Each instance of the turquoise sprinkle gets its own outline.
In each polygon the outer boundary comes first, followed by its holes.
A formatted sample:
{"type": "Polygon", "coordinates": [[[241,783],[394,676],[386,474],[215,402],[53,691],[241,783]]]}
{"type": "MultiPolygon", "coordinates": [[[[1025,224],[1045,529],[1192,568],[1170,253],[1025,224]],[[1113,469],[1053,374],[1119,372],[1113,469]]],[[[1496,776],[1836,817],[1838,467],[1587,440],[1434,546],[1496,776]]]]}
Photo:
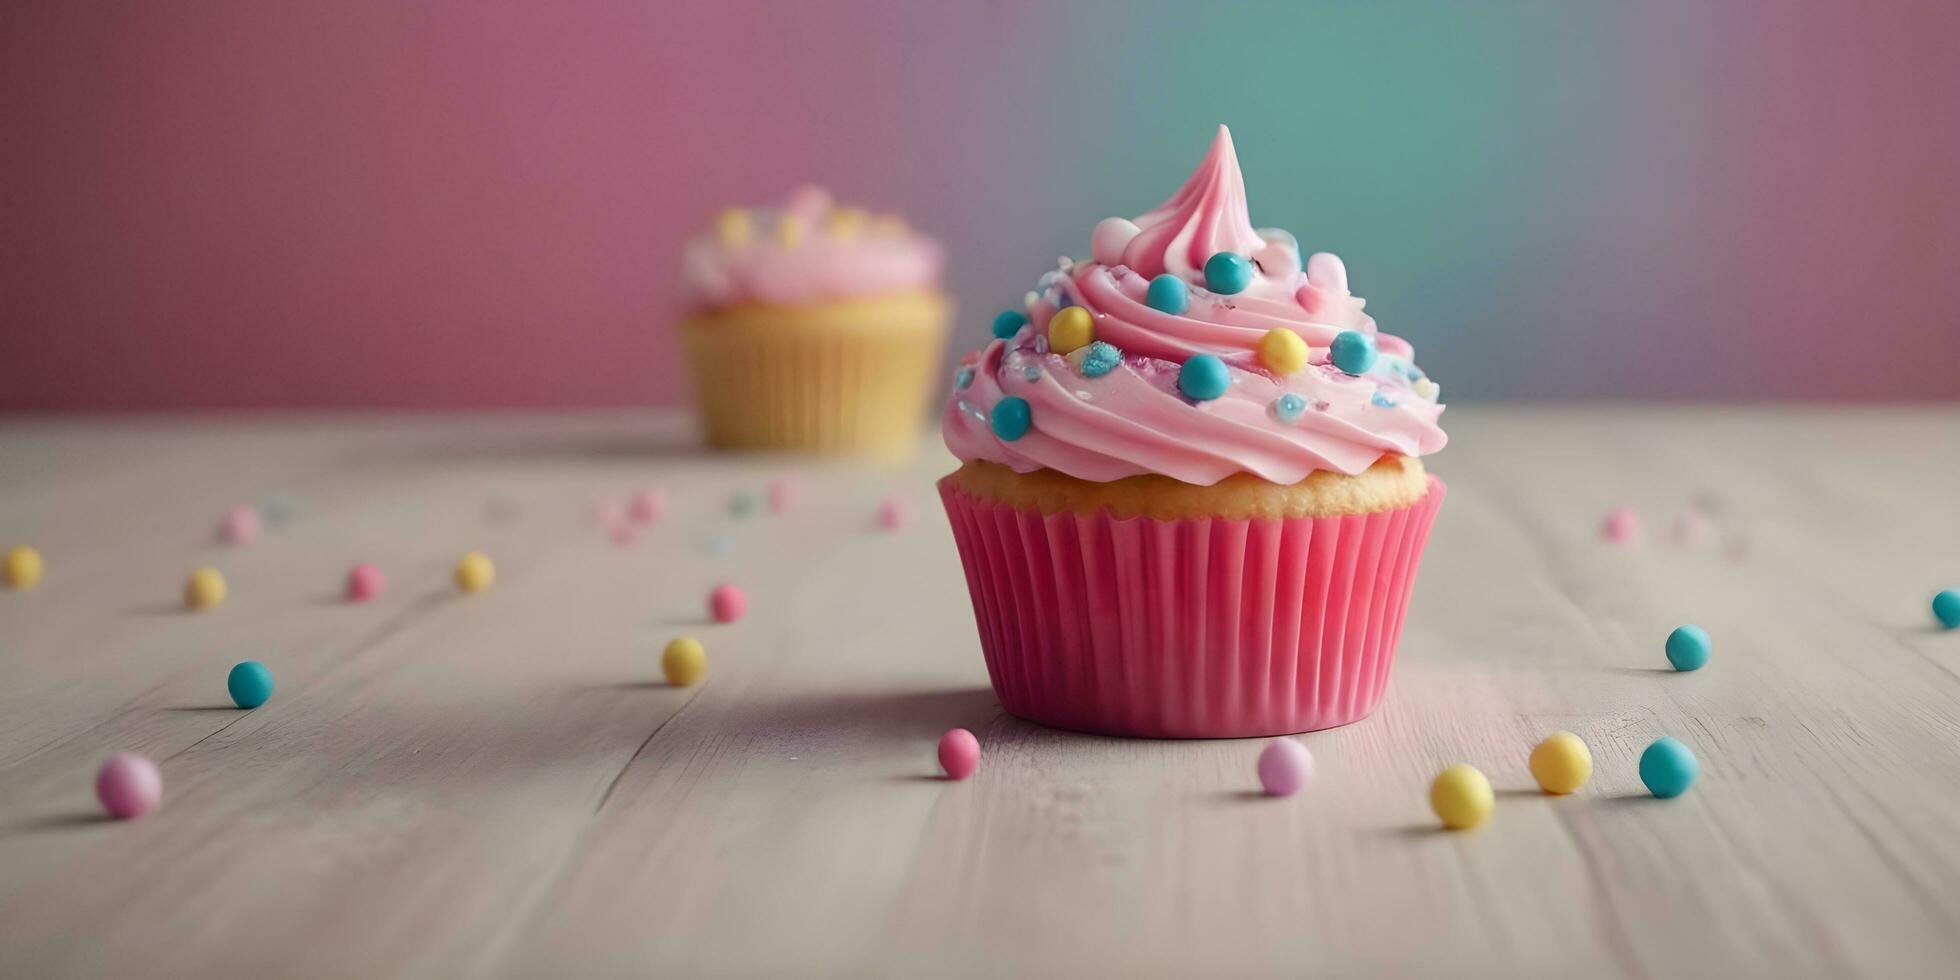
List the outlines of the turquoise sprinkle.
{"type": "Polygon", "coordinates": [[[1029,320],[1024,313],[1014,310],[1005,310],[996,316],[993,322],[992,330],[994,337],[1002,339],[1011,339],[1029,320]]]}
{"type": "Polygon", "coordinates": [[[1661,737],[1647,747],[1639,760],[1638,769],[1641,780],[1655,797],[1665,799],[1677,797],[1689,790],[1698,775],[1699,765],[1695,756],[1686,745],[1670,737],[1661,737]]]}
{"type": "Polygon", "coordinates": [[[956,390],[964,390],[970,387],[975,377],[975,373],[971,367],[962,367],[956,373],[955,380],[956,390]]]}
{"type": "Polygon", "coordinates": [[[1711,649],[1711,638],[1705,630],[1695,625],[1683,625],[1672,631],[1665,643],[1666,657],[1677,671],[1686,672],[1697,670],[1709,661],[1711,649]]]}
{"type": "Polygon", "coordinates": [[[1230,387],[1230,378],[1228,369],[1221,359],[1211,354],[1198,354],[1191,357],[1181,368],[1177,380],[1177,386],[1186,396],[1197,401],[1208,401],[1222,396],[1230,387]]]}
{"type": "Polygon", "coordinates": [[[1287,423],[1291,423],[1295,421],[1303,414],[1306,407],[1306,402],[1302,396],[1292,393],[1284,393],[1274,403],[1274,412],[1280,420],[1287,423]]]}
{"type": "Polygon", "coordinates": [[[1396,406],[1396,402],[1392,399],[1384,395],[1381,391],[1378,390],[1371,395],[1371,404],[1377,407],[1384,408],[1392,408],[1396,406]]]}
{"type": "Polygon", "coordinates": [[[1370,335],[1350,330],[1342,332],[1335,337],[1330,347],[1330,359],[1338,369],[1350,375],[1359,375],[1367,372],[1377,358],[1376,343],[1370,335]]]}
{"type": "Polygon", "coordinates": [[[1249,259],[1244,256],[1229,252],[1220,252],[1212,255],[1205,263],[1204,272],[1207,286],[1212,292],[1224,295],[1238,294],[1249,286],[1253,277],[1253,267],[1249,259]]]}
{"type": "Polygon", "coordinates": [[[237,706],[246,709],[254,709],[266,703],[272,695],[274,688],[273,677],[264,665],[256,661],[245,661],[234,666],[229,673],[227,683],[229,693],[237,706]]]}
{"type": "Polygon", "coordinates": [[[1153,309],[1173,315],[1185,313],[1189,305],[1189,287],[1183,280],[1173,274],[1165,273],[1153,278],[1149,283],[1146,293],[1146,304],[1153,309]]]}
{"type": "Polygon", "coordinates": [[[1038,381],[1042,373],[1040,367],[1034,364],[1027,364],[1022,370],[1022,375],[1026,381],[1038,381]]]}
{"type": "Polygon", "coordinates": [[[1026,435],[1032,426],[1031,405],[1024,399],[1017,396],[1006,396],[996,403],[990,412],[989,423],[995,435],[1006,441],[1015,441],[1026,435]]]}
{"type": "Polygon", "coordinates": [[[1935,617],[1944,628],[1949,630],[1960,629],[1960,591],[1952,590],[1944,590],[1934,596],[1931,606],[1935,617]]]}
{"type": "Polygon", "coordinates": [[[1122,361],[1122,351],[1113,345],[1102,341],[1095,341],[1090,344],[1081,360],[1081,373],[1088,378],[1100,377],[1114,370],[1122,361]]]}

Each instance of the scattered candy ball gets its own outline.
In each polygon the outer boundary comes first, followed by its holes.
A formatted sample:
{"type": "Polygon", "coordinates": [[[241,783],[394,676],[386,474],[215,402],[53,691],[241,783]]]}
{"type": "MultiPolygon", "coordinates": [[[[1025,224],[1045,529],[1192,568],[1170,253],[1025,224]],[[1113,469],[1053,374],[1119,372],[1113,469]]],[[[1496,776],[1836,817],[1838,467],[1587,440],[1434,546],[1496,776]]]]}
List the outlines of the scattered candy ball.
{"type": "Polygon", "coordinates": [[[1665,644],[1665,655],[1676,671],[1687,672],[1697,670],[1709,661],[1711,650],[1711,638],[1705,630],[1695,625],[1683,625],[1672,631],[1667,638],[1665,644]]]}
{"type": "Polygon", "coordinates": [[[1336,368],[1349,375],[1360,375],[1366,373],[1374,364],[1378,355],[1376,342],[1372,336],[1358,331],[1348,330],[1337,334],[1330,346],[1330,359],[1336,368]]]}
{"type": "Polygon", "coordinates": [[[1215,355],[1203,353],[1194,355],[1182,365],[1177,378],[1177,386],[1182,393],[1196,401],[1212,400],[1224,395],[1230,386],[1229,372],[1223,361],[1215,355]]]}
{"type": "Polygon", "coordinates": [[[956,781],[967,779],[977,768],[981,750],[977,738],[968,729],[956,728],[946,732],[939,741],[937,749],[938,760],[947,778],[956,781]]]}
{"type": "Polygon", "coordinates": [[[632,521],[643,524],[649,524],[658,520],[663,514],[665,507],[664,495],[658,489],[648,488],[636,492],[629,501],[628,513],[632,521]]]}
{"type": "Polygon", "coordinates": [[[1258,360],[1262,366],[1276,374],[1285,375],[1296,373],[1306,366],[1309,352],[1307,343],[1295,332],[1285,328],[1276,328],[1267,332],[1261,339],[1257,347],[1258,360]]]}
{"type": "Polygon", "coordinates": [[[1632,508],[1623,506],[1609,511],[1601,521],[1601,534],[1604,539],[1612,543],[1630,543],[1638,536],[1640,525],[1638,515],[1632,508]]]}
{"type": "Polygon", "coordinates": [[[124,752],[114,754],[104,762],[97,775],[96,790],[98,798],[107,813],[115,819],[124,820],[140,817],[154,809],[161,800],[163,786],[159,770],[149,759],[137,754],[124,752]]]}
{"type": "Polygon", "coordinates": [[[1168,314],[1179,315],[1185,312],[1189,306],[1189,285],[1179,277],[1170,273],[1163,273],[1151,279],[1146,290],[1145,302],[1151,308],[1168,314]]]}
{"type": "Polygon", "coordinates": [[[17,590],[33,589],[40,582],[44,571],[44,561],[40,553],[31,546],[22,545],[9,549],[0,568],[0,576],[9,588],[17,590]]]}
{"type": "Polygon", "coordinates": [[[201,611],[214,608],[223,602],[227,594],[227,587],[224,577],[217,569],[210,567],[200,567],[192,572],[187,581],[185,589],[185,604],[189,609],[201,611]]]}
{"type": "Polygon", "coordinates": [[[274,690],[273,678],[269,670],[262,664],[256,661],[246,661],[236,664],[229,673],[226,686],[231,697],[238,708],[253,709],[261,706],[269,700],[274,690]]]}
{"type": "Polygon", "coordinates": [[[989,414],[989,424],[996,436],[1006,441],[1015,441],[1026,435],[1032,424],[1031,405],[1024,399],[1017,396],[1006,396],[995,403],[989,414]]]}
{"type": "Polygon", "coordinates": [[[1491,814],[1494,804],[1494,794],[1486,777],[1476,768],[1466,764],[1457,764],[1444,769],[1433,781],[1430,791],[1430,805],[1447,829],[1469,829],[1484,823],[1491,814]]]}
{"type": "Polygon", "coordinates": [[[1699,764],[1691,750],[1683,743],[1670,737],[1661,737],[1648,746],[1640,758],[1638,768],[1641,780],[1655,797],[1665,799],[1678,797],[1690,788],[1698,776],[1699,764]]]}
{"type": "Polygon", "coordinates": [[[251,543],[258,536],[262,524],[259,510],[248,504],[238,504],[230,509],[221,525],[219,535],[222,541],[228,544],[241,546],[251,543]]]}
{"type": "Polygon", "coordinates": [[[687,687],[696,684],[706,675],[707,663],[705,649],[699,641],[692,637],[683,636],[670,641],[663,650],[661,665],[663,674],[670,685],[676,687],[687,687]]]}
{"type": "Polygon", "coordinates": [[[465,594],[474,594],[482,592],[492,585],[495,575],[494,565],[489,557],[481,551],[471,551],[461,558],[454,569],[454,579],[456,587],[465,594]]]}
{"type": "Polygon", "coordinates": [[[712,618],[719,623],[731,623],[739,619],[746,613],[748,601],[744,592],[739,588],[731,584],[724,584],[716,587],[711,591],[709,598],[709,608],[712,618]]]}
{"type": "Polygon", "coordinates": [[[1071,306],[1059,310],[1050,318],[1047,331],[1050,351],[1061,354],[1067,354],[1094,341],[1094,329],[1093,318],[1087,309],[1077,306],[1071,306]]]}
{"type": "MultiPolygon", "coordinates": [[[[767,490],[767,502],[769,510],[772,514],[780,515],[789,511],[794,503],[797,489],[795,483],[787,478],[778,478],[769,484],[767,490]]],[[[962,369],[968,372],[970,384],[970,369],[962,369]]]]}
{"type": "Polygon", "coordinates": [[[1935,618],[1943,628],[1949,630],[1960,629],[1960,591],[1948,589],[1937,593],[1932,599],[1931,608],[1935,618]]]}
{"type": "Polygon", "coordinates": [[[992,325],[992,332],[995,337],[1001,339],[1011,339],[1028,321],[1027,316],[1022,312],[1012,309],[1003,311],[994,318],[992,325]]]}
{"type": "Polygon", "coordinates": [[[1529,758],[1529,769],[1542,790],[1547,794],[1562,795],[1574,792],[1588,781],[1593,769],[1593,761],[1588,747],[1577,735],[1560,730],[1545,738],[1534,749],[1529,758]]]}
{"type": "Polygon", "coordinates": [[[349,601],[364,602],[380,596],[385,587],[385,576],[377,566],[367,563],[360,563],[353,567],[348,574],[346,584],[346,596],[349,601]]]}
{"type": "Polygon", "coordinates": [[[907,512],[904,500],[897,497],[890,497],[881,502],[877,515],[877,523],[880,528],[889,531],[901,529],[906,524],[907,512]]]}
{"type": "Polygon", "coordinates": [[[755,495],[745,492],[737,492],[730,495],[729,507],[731,515],[740,518],[752,516],[759,510],[760,505],[755,495]]]}
{"type": "Polygon", "coordinates": [[[1248,258],[1231,252],[1217,252],[1207,259],[1203,270],[1208,289],[1217,294],[1230,295],[1239,293],[1249,286],[1253,278],[1254,268],[1248,258]]]}
{"type": "Polygon", "coordinates": [[[1257,772],[1263,790],[1267,796],[1284,797],[1293,795],[1303,788],[1312,775],[1313,763],[1311,754],[1305,746],[1290,738],[1280,738],[1272,742],[1260,753],[1257,764],[1257,772]]]}

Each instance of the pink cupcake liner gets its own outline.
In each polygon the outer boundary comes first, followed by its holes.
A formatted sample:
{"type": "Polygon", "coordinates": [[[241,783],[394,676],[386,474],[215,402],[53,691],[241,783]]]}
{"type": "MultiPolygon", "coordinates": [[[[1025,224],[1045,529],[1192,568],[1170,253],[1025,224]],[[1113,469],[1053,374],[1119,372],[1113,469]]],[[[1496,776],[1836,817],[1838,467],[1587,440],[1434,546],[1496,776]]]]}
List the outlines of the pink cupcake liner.
{"type": "Polygon", "coordinates": [[[1367,717],[1381,700],[1423,548],[1447,487],[1432,475],[1425,496],[1407,507],[1370,514],[1319,518],[1187,519],[1114,518],[1105,513],[1048,515],[970,496],[945,478],[939,484],[966,574],[990,679],[1005,711],[1053,727],[1104,734],[1162,738],[1248,737],[1294,733],[1341,726],[1367,717]]]}

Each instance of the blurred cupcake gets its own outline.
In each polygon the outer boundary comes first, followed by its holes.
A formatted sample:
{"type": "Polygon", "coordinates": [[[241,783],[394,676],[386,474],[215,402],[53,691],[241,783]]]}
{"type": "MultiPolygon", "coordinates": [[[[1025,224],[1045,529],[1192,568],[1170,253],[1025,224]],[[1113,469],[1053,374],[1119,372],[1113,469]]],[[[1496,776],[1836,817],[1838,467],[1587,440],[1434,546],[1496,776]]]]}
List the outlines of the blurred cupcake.
{"type": "Polygon", "coordinates": [[[1303,262],[1294,235],[1252,226],[1231,135],[1222,126],[1204,163],[1168,202],[1134,220],[1107,218],[1094,229],[1091,261],[1068,262],[1043,277],[1024,305],[997,317],[994,341],[962,361],[942,419],[946,443],[964,465],[939,482],[968,580],[991,680],[1006,711],[1067,729],[1148,737],[1239,737],[1299,732],[1346,724],[1370,714],[1381,697],[1423,546],[1445,490],[1417,458],[1444,446],[1437,387],[1415,366],[1409,344],[1378,331],[1335,256],[1321,252],[1303,262]]]}
{"type": "Polygon", "coordinates": [[[686,243],[682,270],[692,309],[680,325],[707,442],[716,447],[900,455],[917,450],[930,387],[943,347],[950,305],[937,286],[943,257],[938,243],[909,231],[900,219],[835,205],[823,191],[806,187],[779,210],[733,208],[720,213],[711,229],[686,243]]]}

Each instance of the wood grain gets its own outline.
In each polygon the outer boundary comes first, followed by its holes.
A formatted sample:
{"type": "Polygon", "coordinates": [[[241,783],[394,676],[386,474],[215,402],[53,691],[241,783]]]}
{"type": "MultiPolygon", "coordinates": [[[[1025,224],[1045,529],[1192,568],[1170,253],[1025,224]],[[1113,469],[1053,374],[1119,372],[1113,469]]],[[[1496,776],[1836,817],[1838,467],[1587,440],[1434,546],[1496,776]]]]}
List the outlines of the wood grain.
{"type": "Polygon", "coordinates": [[[899,469],[693,455],[682,418],[663,416],[288,417],[246,420],[15,420],[0,425],[0,545],[32,541],[50,561],[40,589],[0,595],[0,975],[1300,975],[1944,975],[1960,951],[1960,635],[1931,628],[1930,593],[1960,584],[1960,410],[1928,409],[1453,409],[1451,447],[1431,462],[1453,491],[1433,537],[1385,707],[1360,725],[1306,736],[1319,772],[1300,798],[1260,799],[1252,767],[1261,741],[1141,742],[1056,733],[1001,714],[987,686],[963,582],[930,481],[952,465],[940,450],[899,469]],[[115,750],[145,752],[163,768],[165,805],[133,824],[96,818],[93,769],[115,750]],[[1439,832],[1424,802],[1428,778],[1457,760],[1482,767],[1501,794],[1492,823],[1468,834],[1439,832]],[[1598,762],[1594,782],[1573,799],[1536,795],[1524,764],[1534,740],[1560,727],[1583,735],[1598,762]],[[1640,791],[1637,754],[1663,733],[1694,747],[1704,776],[1685,798],[1657,802],[1640,791]],[[666,488],[670,514],[629,548],[610,543],[591,509],[646,484],[666,488]],[[298,517],[247,548],[221,548],[211,533],[227,506],[280,493],[299,501],[298,517]],[[710,678],[691,690],[659,684],[659,647],[684,631],[708,644],[710,678]],[[983,766],[967,784],[934,779],[933,741],[956,724],[981,735],[983,766]],[[279,691],[260,711],[226,707],[224,671],[248,657],[269,664],[279,691]],[[1715,635],[1713,663],[1691,676],[1667,671],[1660,640],[1682,621],[1715,635]],[[803,492],[789,515],[733,518],[727,499],[792,472],[803,492]],[[232,597],[207,616],[177,610],[183,576],[204,562],[226,571],[232,597]],[[497,560],[497,587],[475,598],[450,593],[448,567],[472,547],[497,560]],[[366,606],[338,601],[341,576],[362,559],[387,570],[391,591],[366,606]],[[1623,502],[1646,517],[1645,543],[1617,548],[1597,539],[1599,515],[1623,502]],[[705,593],[722,580],[749,590],[753,612],[732,626],[706,623],[705,593]],[[1712,540],[1672,542],[1666,524],[1693,502],[1714,515],[1712,540]],[[911,501],[909,527],[881,533],[873,515],[887,493],[911,501]]]}

